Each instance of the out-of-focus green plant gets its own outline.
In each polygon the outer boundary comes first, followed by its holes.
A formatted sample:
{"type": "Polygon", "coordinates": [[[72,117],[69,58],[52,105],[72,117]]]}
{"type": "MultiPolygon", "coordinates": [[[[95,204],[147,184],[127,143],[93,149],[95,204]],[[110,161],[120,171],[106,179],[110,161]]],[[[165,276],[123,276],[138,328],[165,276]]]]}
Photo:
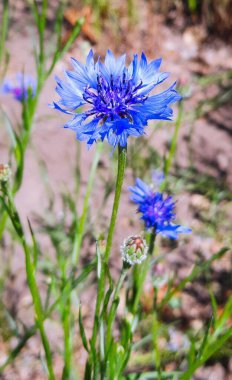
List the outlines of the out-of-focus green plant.
{"type": "MultiPolygon", "coordinates": [[[[130,268],[128,261],[121,264],[120,273],[113,278],[109,261],[112,248],[115,227],[126,163],[126,148],[119,147],[117,158],[118,167],[113,207],[106,241],[96,231],[91,215],[90,199],[93,192],[102,149],[102,144],[98,145],[87,182],[85,195],[79,212],[76,204],[79,191],[81,171],[80,167],[76,167],[76,190],[73,195],[68,189],[61,194],[62,211],[58,218],[52,198],[45,216],[36,216],[40,231],[35,232],[32,223],[28,222],[30,244],[14,202],[14,196],[21,186],[23,175],[23,165],[39,95],[47,78],[52,71],[57,61],[68,48],[79,31],[81,23],[77,23],[76,28],[65,47],[61,47],[62,7],[58,11],[56,27],[57,45],[50,65],[45,58],[46,45],[45,37],[47,2],[43,0],[39,7],[38,2],[30,2],[38,31],[39,47],[36,53],[38,90],[35,97],[29,96],[22,104],[22,122],[20,133],[16,133],[10,123],[9,117],[5,116],[11,138],[16,166],[12,182],[3,178],[7,171],[2,172],[0,198],[2,209],[11,222],[10,235],[21,247],[24,252],[27,278],[35,313],[35,323],[31,326],[24,326],[20,333],[16,321],[11,333],[17,338],[17,343],[0,367],[0,374],[3,374],[7,366],[14,361],[31,337],[39,331],[45,353],[47,376],[50,380],[55,379],[53,349],[47,336],[45,320],[55,318],[63,330],[63,339],[60,354],[63,361],[62,380],[70,380],[79,378],[74,362],[75,352],[76,325],[78,325],[78,335],[87,354],[87,359],[84,376],[85,380],[159,379],[188,380],[200,366],[220,352],[223,345],[227,343],[232,335],[230,320],[232,303],[230,297],[224,306],[224,310],[221,314],[216,299],[211,290],[212,316],[207,324],[196,334],[188,331],[190,345],[187,345],[177,352],[160,345],[160,338],[167,339],[169,326],[162,321],[164,310],[177,307],[177,296],[191,283],[201,276],[210,276],[213,264],[227,253],[229,248],[223,248],[206,260],[193,263],[192,272],[179,281],[174,274],[167,277],[165,290],[162,299],[158,297],[159,289],[157,281],[153,281],[152,267],[165,258],[156,239],[155,230],[144,235],[149,242],[148,256],[142,264],[130,268]],[[87,332],[81,299],[86,288],[93,284],[97,284],[97,293],[91,333],[87,332]],[[145,281],[149,275],[152,279],[151,306],[150,313],[144,310],[142,301],[145,281]],[[88,237],[95,241],[97,237],[95,256],[79,257],[88,237]],[[54,257],[40,244],[39,233],[44,234],[50,241],[54,257]],[[45,297],[41,297],[38,274],[42,275],[44,280],[45,297]],[[169,362],[175,362],[177,370],[167,371],[164,366],[169,362]],[[146,365],[147,372],[142,371],[139,365],[146,365]],[[119,310],[120,300],[123,306],[119,310]]],[[[163,158],[141,138],[128,148],[128,162],[134,177],[146,173],[159,164],[165,175],[165,180],[161,186],[161,190],[170,190],[174,184],[181,189],[191,185],[193,191],[197,188],[213,198],[216,193],[207,192],[207,178],[201,181],[199,176],[190,182],[188,175],[197,176],[194,172],[180,175],[174,161],[181,124],[184,116],[183,103],[181,103],[167,149],[163,158]]],[[[104,188],[103,203],[96,204],[103,207],[115,183],[113,175],[112,183],[104,188]]],[[[196,1],[188,1],[192,11],[196,6],[196,1]]],[[[131,255],[131,244],[125,253],[131,255]]],[[[139,244],[144,240],[140,237],[139,244]]],[[[159,123],[153,133],[159,128],[159,123]]],[[[4,222],[1,227],[3,233],[4,222]]]]}
{"type": "MultiPolygon", "coordinates": [[[[16,167],[15,172],[13,190],[14,195],[17,193],[21,186],[23,178],[24,168],[24,160],[28,144],[30,140],[31,132],[35,114],[37,107],[41,91],[47,79],[53,70],[58,61],[70,47],[80,32],[83,23],[83,19],[78,20],[74,26],[68,39],[64,45],[62,43],[62,30],[64,3],[62,1],[59,5],[55,21],[56,44],[51,61],[49,65],[46,58],[46,39],[45,35],[47,8],[48,5],[47,0],[43,0],[40,7],[37,1],[34,0],[29,2],[33,13],[38,35],[38,48],[35,48],[34,52],[36,65],[36,78],[37,86],[35,95],[29,92],[28,97],[23,99],[22,104],[22,122],[19,127],[19,131],[16,132],[11,123],[10,119],[5,115],[12,146],[13,155],[16,167]]],[[[5,42],[7,35],[7,31],[9,8],[8,1],[4,1],[4,8],[1,45],[0,52],[4,53],[5,42]]],[[[1,213],[0,220],[0,239],[5,228],[6,218],[6,213],[1,213]]]]}
{"type": "MultiPolygon", "coordinates": [[[[232,5],[231,0],[225,0],[220,2],[216,0],[204,0],[200,1],[194,0],[163,0],[162,2],[155,0],[156,9],[157,9],[166,15],[166,17],[169,17],[169,12],[176,10],[177,17],[183,17],[189,21],[196,23],[203,23],[211,33],[217,34],[222,37],[228,38],[231,31],[232,25],[231,17],[232,5]]],[[[171,16],[173,22],[174,20],[173,16],[171,16]]]]}
{"type": "MultiPolygon", "coordinates": [[[[45,331],[44,324],[44,314],[43,310],[39,291],[37,283],[35,276],[36,268],[36,262],[31,254],[31,251],[26,241],[24,230],[19,216],[14,203],[13,195],[9,189],[7,181],[1,181],[1,188],[2,194],[0,198],[6,210],[7,214],[10,218],[24,251],[25,255],[25,263],[28,283],[32,297],[35,311],[35,320],[37,325],[40,332],[41,338],[45,352],[46,359],[48,372],[48,376],[49,380],[55,380],[55,377],[52,364],[52,355],[49,342],[45,331]]],[[[33,237],[33,250],[35,256],[38,248],[35,243],[35,239],[33,237]]]]}
{"type": "Polygon", "coordinates": [[[9,55],[7,51],[6,50],[6,43],[8,30],[9,20],[9,0],[3,0],[2,7],[3,7],[3,11],[1,19],[0,38],[0,82],[4,75],[7,68],[7,64],[9,60],[9,55]]]}

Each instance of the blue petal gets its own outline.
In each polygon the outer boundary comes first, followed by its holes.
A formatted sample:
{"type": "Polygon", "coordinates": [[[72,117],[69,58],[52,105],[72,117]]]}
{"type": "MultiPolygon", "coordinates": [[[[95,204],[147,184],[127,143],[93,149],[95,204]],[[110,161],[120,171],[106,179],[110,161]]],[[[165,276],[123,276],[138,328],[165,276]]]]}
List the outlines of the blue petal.
{"type": "Polygon", "coordinates": [[[94,133],[97,127],[98,121],[98,119],[93,119],[92,121],[86,124],[83,124],[76,129],[76,136],[78,140],[82,141],[86,141],[89,143],[90,140],[96,141],[93,137],[93,133],[94,133]]]}
{"type": "Polygon", "coordinates": [[[86,115],[87,114],[81,113],[77,114],[73,114],[76,115],[64,125],[64,128],[68,128],[73,130],[76,131],[83,123],[86,118],[87,118],[86,115]]]}
{"type": "Polygon", "coordinates": [[[10,93],[12,89],[12,85],[11,81],[7,80],[5,80],[0,88],[0,93],[5,94],[6,94],[10,93]]]}
{"type": "Polygon", "coordinates": [[[181,97],[174,88],[176,84],[174,83],[170,88],[159,94],[151,96],[145,101],[143,105],[134,105],[131,107],[133,111],[137,112],[137,116],[140,118],[142,123],[145,124],[149,120],[153,119],[162,120],[171,120],[173,113],[172,109],[169,106],[170,104],[180,100],[181,97]]]}
{"type": "Polygon", "coordinates": [[[125,67],[126,54],[125,56],[125,54],[121,56],[117,59],[115,58],[113,53],[109,50],[107,50],[105,61],[104,65],[100,63],[99,64],[100,70],[101,72],[107,79],[109,82],[111,75],[112,75],[114,79],[119,79],[122,74],[125,67]]]}
{"type": "Polygon", "coordinates": [[[91,53],[88,59],[88,62],[89,66],[87,69],[87,67],[82,64],[74,58],[71,58],[72,63],[74,70],[75,71],[67,71],[68,76],[75,81],[76,81],[76,85],[81,89],[83,90],[85,87],[89,86],[93,88],[97,88],[97,73],[93,66],[92,68],[91,66],[90,61],[91,63],[91,53]],[[88,70],[89,67],[90,69],[91,67],[90,73],[88,70]]]}
{"type": "Polygon", "coordinates": [[[59,104],[55,102],[52,103],[54,104],[49,104],[49,107],[52,108],[56,109],[66,114],[73,115],[73,112],[68,111],[59,106],[59,104]]]}
{"type": "Polygon", "coordinates": [[[157,233],[161,233],[164,237],[167,237],[172,239],[176,239],[178,238],[178,234],[187,233],[191,233],[192,230],[190,228],[179,225],[167,224],[169,225],[161,225],[157,226],[157,233]]]}
{"type": "Polygon", "coordinates": [[[150,187],[140,179],[138,177],[136,180],[136,186],[134,187],[129,187],[129,189],[133,194],[130,199],[136,203],[140,203],[144,202],[144,198],[151,195],[152,193],[152,191],[150,187]]]}
{"type": "Polygon", "coordinates": [[[70,78],[69,78],[67,72],[67,83],[61,80],[57,77],[56,76],[57,85],[56,90],[59,95],[62,98],[59,102],[61,105],[70,109],[75,110],[87,102],[82,98],[82,93],[80,90],[70,78]]]}

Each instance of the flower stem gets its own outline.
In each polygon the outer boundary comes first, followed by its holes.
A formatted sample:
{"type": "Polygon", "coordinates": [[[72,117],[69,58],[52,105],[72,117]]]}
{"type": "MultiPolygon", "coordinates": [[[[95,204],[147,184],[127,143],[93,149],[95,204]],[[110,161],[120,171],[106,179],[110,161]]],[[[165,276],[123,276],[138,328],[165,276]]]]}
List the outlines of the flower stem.
{"type": "Polygon", "coordinates": [[[71,302],[70,297],[67,301],[62,314],[62,324],[64,336],[64,366],[62,376],[62,380],[68,380],[70,377],[71,368],[72,354],[72,346],[70,328],[71,302]]]}
{"type": "Polygon", "coordinates": [[[27,280],[28,284],[31,294],[33,302],[35,313],[35,320],[37,325],[40,332],[42,343],[44,348],[47,366],[48,372],[48,376],[49,380],[55,380],[55,376],[53,370],[52,359],[52,355],[48,339],[45,331],[44,324],[44,320],[45,318],[38,288],[35,275],[35,266],[31,258],[30,250],[26,242],[25,236],[20,218],[17,211],[14,201],[13,197],[8,188],[7,184],[2,186],[3,193],[5,197],[3,200],[9,216],[12,222],[14,228],[21,242],[24,251],[25,257],[25,261],[27,280]]]}
{"type": "MultiPolygon", "coordinates": [[[[3,0],[3,9],[1,30],[0,41],[0,64],[2,64],[2,62],[6,57],[5,47],[7,36],[8,29],[9,23],[9,0],[3,0]]],[[[0,74],[4,75],[4,67],[5,65],[3,63],[3,72],[0,73],[0,74]]]]}
{"type": "Polygon", "coordinates": [[[78,262],[80,254],[80,250],[83,238],[85,226],[89,204],[89,200],[92,190],[97,167],[98,165],[102,150],[103,146],[103,144],[99,143],[98,145],[97,143],[97,148],[92,165],[88,181],[86,192],[84,199],[83,206],[83,211],[80,220],[78,224],[76,233],[75,238],[72,255],[72,262],[74,266],[76,266],[78,262]]]}
{"type": "Polygon", "coordinates": [[[148,256],[144,263],[143,262],[141,270],[136,274],[139,276],[138,286],[136,288],[136,292],[134,296],[132,307],[132,313],[135,314],[137,310],[144,283],[147,275],[147,273],[150,267],[151,258],[153,253],[155,241],[156,236],[155,229],[153,229],[150,235],[150,238],[148,252],[148,256]]]}
{"type": "Polygon", "coordinates": [[[115,194],[113,207],[111,217],[110,224],[107,241],[106,243],[105,260],[106,264],[108,262],[112,244],[115,227],[119,204],[124,176],[126,161],[126,148],[123,148],[119,146],[118,151],[118,170],[116,184],[115,194]]]}
{"type": "Polygon", "coordinates": [[[107,351],[109,349],[112,338],[112,328],[115,318],[118,305],[118,301],[119,293],[125,279],[127,273],[128,267],[127,269],[123,267],[121,271],[120,276],[117,283],[114,294],[112,302],[109,313],[107,327],[106,343],[106,347],[107,351]]]}
{"type": "MultiPolygon", "coordinates": [[[[124,176],[126,160],[126,148],[121,148],[119,145],[118,152],[118,168],[116,184],[115,194],[113,207],[111,217],[110,224],[106,246],[105,254],[104,258],[99,257],[98,260],[101,260],[101,268],[100,272],[98,276],[98,290],[96,303],[95,310],[93,331],[91,341],[91,346],[95,348],[98,333],[99,329],[99,324],[101,305],[104,298],[105,288],[105,282],[106,266],[108,262],[112,244],[115,227],[119,204],[122,187],[124,176]]],[[[93,367],[93,378],[95,379],[97,375],[99,368],[98,364],[92,355],[87,362],[86,366],[86,370],[91,372],[93,367]]]]}

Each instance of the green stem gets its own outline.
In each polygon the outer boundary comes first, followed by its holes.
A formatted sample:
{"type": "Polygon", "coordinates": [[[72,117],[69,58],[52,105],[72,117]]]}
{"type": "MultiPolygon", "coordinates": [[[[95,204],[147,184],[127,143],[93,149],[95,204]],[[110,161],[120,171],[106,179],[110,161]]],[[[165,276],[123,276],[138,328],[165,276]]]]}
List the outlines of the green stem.
{"type": "Polygon", "coordinates": [[[121,271],[119,279],[117,284],[115,290],[111,306],[109,313],[107,324],[106,346],[107,351],[108,350],[110,346],[112,338],[112,329],[116,314],[118,303],[118,299],[120,290],[122,286],[126,276],[128,268],[127,269],[123,267],[121,271]]]}
{"type": "MultiPolygon", "coordinates": [[[[121,148],[119,145],[118,150],[118,170],[117,174],[115,194],[114,201],[107,240],[106,245],[105,256],[101,264],[101,269],[98,280],[98,290],[95,310],[93,331],[91,341],[91,346],[95,348],[98,333],[99,329],[99,324],[100,312],[102,301],[104,297],[105,287],[105,275],[106,271],[105,266],[108,262],[112,244],[113,237],[116,221],[119,205],[120,198],[124,176],[126,160],[126,148],[121,148]]],[[[99,366],[99,365],[93,357],[87,361],[86,367],[91,368],[94,364],[94,369],[93,378],[96,378],[99,366]]]]}
{"type": "Polygon", "coordinates": [[[97,147],[90,172],[83,204],[83,209],[81,217],[79,223],[78,223],[76,232],[72,255],[72,262],[74,266],[77,266],[80,254],[80,251],[84,233],[85,226],[89,205],[89,201],[91,193],[93,188],[95,175],[103,147],[103,143],[98,143],[97,147]]]}
{"type": "Polygon", "coordinates": [[[5,55],[5,44],[7,36],[8,27],[9,21],[9,0],[3,0],[3,9],[2,24],[1,28],[0,45],[0,65],[5,55]]]}
{"type": "Polygon", "coordinates": [[[48,339],[45,331],[44,324],[44,315],[41,301],[39,291],[36,280],[35,273],[35,268],[31,260],[30,251],[25,239],[25,235],[23,229],[22,224],[15,205],[12,194],[9,191],[7,184],[2,186],[3,192],[7,200],[5,204],[9,216],[12,222],[14,228],[21,242],[25,255],[25,262],[27,279],[33,302],[35,313],[35,320],[37,325],[40,332],[42,343],[44,348],[47,365],[48,370],[49,380],[55,380],[52,363],[52,355],[48,339]]]}
{"type": "Polygon", "coordinates": [[[71,292],[72,282],[68,276],[67,278],[67,265],[68,263],[66,258],[64,257],[63,252],[58,252],[58,261],[61,274],[61,285],[60,292],[61,296],[60,301],[61,319],[63,331],[64,356],[64,364],[62,376],[62,380],[69,380],[70,378],[71,368],[72,350],[71,327],[71,296],[70,298],[71,292]],[[69,295],[68,297],[65,297],[65,291],[67,291],[69,295]]]}
{"type": "Polygon", "coordinates": [[[62,380],[69,380],[70,377],[71,367],[72,350],[71,345],[70,324],[70,320],[71,304],[70,298],[69,298],[66,303],[62,322],[64,335],[64,367],[62,376],[62,380]]]}
{"type": "Polygon", "coordinates": [[[150,234],[150,238],[148,252],[148,256],[144,263],[142,265],[142,269],[138,272],[139,280],[138,282],[137,280],[137,285],[136,292],[134,296],[132,308],[132,313],[135,314],[137,310],[139,303],[143,287],[146,277],[150,267],[151,258],[153,253],[155,242],[156,235],[155,230],[154,228],[150,234]]]}
{"type": "Polygon", "coordinates": [[[39,43],[39,49],[38,64],[37,71],[38,81],[37,85],[38,91],[40,91],[42,87],[43,84],[45,71],[44,66],[44,34],[46,23],[46,22],[47,0],[43,0],[42,3],[41,12],[40,14],[38,10],[38,23],[39,43]]]}
{"type": "Polygon", "coordinates": [[[119,146],[118,149],[118,170],[116,184],[115,194],[114,201],[111,218],[107,241],[106,243],[105,260],[106,264],[108,262],[112,244],[115,227],[119,204],[124,177],[126,162],[126,148],[123,148],[119,146]]]}
{"type": "MultiPolygon", "coordinates": [[[[91,347],[95,347],[97,338],[97,334],[99,329],[100,314],[101,304],[104,297],[105,283],[105,265],[102,259],[101,265],[101,269],[98,280],[98,287],[97,298],[96,302],[94,320],[93,331],[91,341],[91,347]]],[[[97,364],[96,359],[92,354],[90,360],[87,361],[86,367],[88,367],[92,368],[92,363],[94,367],[94,379],[97,375],[98,367],[98,362],[97,364]]]]}
{"type": "Polygon", "coordinates": [[[45,331],[44,324],[44,319],[42,306],[38,288],[35,277],[34,269],[30,257],[30,253],[28,248],[26,244],[23,244],[25,255],[26,268],[27,278],[32,297],[35,311],[35,319],[39,329],[43,346],[44,347],[47,365],[49,377],[49,380],[55,380],[53,369],[52,360],[52,355],[48,339],[45,331]]]}
{"type": "MultiPolygon", "coordinates": [[[[38,328],[36,324],[27,330],[17,345],[9,355],[8,357],[5,361],[0,367],[0,375],[4,370],[17,356],[30,338],[35,335],[36,332],[38,328]]],[[[85,269],[77,278],[73,283],[72,285],[72,289],[75,289],[77,285],[81,283],[87,277],[89,273],[91,273],[96,266],[95,260],[89,264],[88,265],[85,269]]],[[[44,320],[50,317],[50,316],[60,302],[63,295],[59,295],[58,297],[52,304],[44,313],[44,320]]],[[[66,285],[63,291],[64,293],[67,292],[66,285]]],[[[69,286],[69,281],[68,284],[69,286]]]]}

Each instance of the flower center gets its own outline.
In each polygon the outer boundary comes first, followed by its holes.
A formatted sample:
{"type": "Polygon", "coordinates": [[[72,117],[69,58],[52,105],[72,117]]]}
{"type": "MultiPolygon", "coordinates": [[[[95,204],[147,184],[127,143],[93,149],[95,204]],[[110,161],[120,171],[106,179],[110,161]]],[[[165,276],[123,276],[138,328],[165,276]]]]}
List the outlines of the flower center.
{"type": "Polygon", "coordinates": [[[22,98],[23,94],[23,89],[18,87],[16,87],[13,89],[13,93],[16,98],[22,98]]]}
{"type": "Polygon", "coordinates": [[[86,87],[83,96],[84,100],[88,103],[93,107],[88,111],[88,115],[95,115],[100,118],[103,118],[105,122],[109,117],[112,121],[113,119],[118,116],[122,118],[128,118],[132,123],[133,121],[132,117],[128,112],[132,104],[139,103],[143,103],[147,98],[147,96],[141,95],[140,96],[139,91],[143,86],[142,80],[137,86],[133,86],[132,79],[126,79],[126,75],[127,74],[123,73],[122,77],[117,79],[117,80],[113,78],[113,75],[110,76],[110,80],[108,81],[101,75],[97,75],[97,90],[89,88],[91,87],[86,87]]]}
{"type": "Polygon", "coordinates": [[[174,204],[175,203],[168,198],[164,200],[163,198],[158,200],[156,194],[152,194],[154,195],[148,200],[148,204],[147,211],[146,213],[148,218],[155,221],[156,224],[170,223],[171,221],[175,219],[174,204]]]}

